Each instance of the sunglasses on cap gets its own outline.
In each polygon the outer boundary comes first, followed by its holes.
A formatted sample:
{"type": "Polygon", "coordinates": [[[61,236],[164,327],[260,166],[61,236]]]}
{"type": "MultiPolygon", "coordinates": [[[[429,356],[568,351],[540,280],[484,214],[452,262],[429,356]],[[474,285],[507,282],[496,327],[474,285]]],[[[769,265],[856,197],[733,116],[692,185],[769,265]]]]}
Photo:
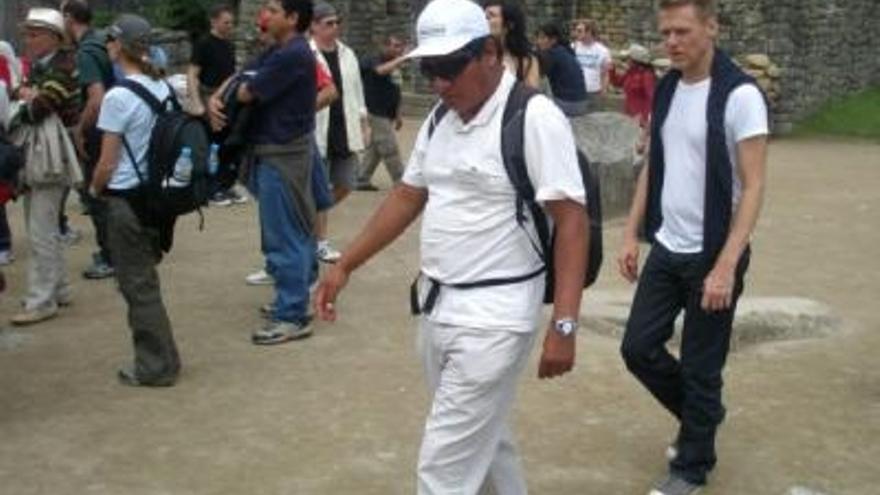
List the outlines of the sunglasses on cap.
{"type": "Polygon", "coordinates": [[[419,65],[420,71],[424,77],[430,81],[437,78],[452,82],[461,74],[471,61],[478,57],[482,51],[486,38],[482,38],[470,42],[459,50],[447,55],[435,57],[427,57],[420,60],[419,65]]]}

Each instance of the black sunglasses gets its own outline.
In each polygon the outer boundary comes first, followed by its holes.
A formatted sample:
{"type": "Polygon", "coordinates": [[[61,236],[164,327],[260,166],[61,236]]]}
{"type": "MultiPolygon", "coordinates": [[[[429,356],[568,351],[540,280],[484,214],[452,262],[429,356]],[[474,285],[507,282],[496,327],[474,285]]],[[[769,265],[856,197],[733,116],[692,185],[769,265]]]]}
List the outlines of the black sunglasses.
{"type": "Polygon", "coordinates": [[[453,81],[461,74],[471,61],[478,57],[482,51],[485,40],[485,37],[471,42],[460,49],[450,54],[438,57],[427,57],[420,60],[419,65],[420,71],[424,77],[430,81],[436,78],[442,79],[448,81],[453,81]]]}

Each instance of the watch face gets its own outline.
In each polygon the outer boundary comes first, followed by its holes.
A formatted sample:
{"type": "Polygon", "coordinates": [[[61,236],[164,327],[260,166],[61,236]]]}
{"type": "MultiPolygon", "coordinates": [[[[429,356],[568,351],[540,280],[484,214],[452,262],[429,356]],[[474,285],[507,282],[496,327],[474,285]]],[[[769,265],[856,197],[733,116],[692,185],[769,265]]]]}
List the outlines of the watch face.
{"type": "Polygon", "coordinates": [[[555,326],[557,331],[563,335],[567,336],[573,332],[576,328],[576,322],[573,320],[561,320],[557,321],[555,326]]]}

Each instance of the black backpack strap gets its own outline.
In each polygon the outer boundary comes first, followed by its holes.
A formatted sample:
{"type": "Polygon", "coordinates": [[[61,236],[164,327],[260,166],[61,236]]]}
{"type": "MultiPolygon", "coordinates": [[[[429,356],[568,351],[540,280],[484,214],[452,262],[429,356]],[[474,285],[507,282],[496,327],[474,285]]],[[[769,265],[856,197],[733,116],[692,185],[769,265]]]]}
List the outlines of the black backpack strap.
{"type": "MultiPolygon", "coordinates": [[[[529,100],[539,92],[521,83],[516,83],[511,91],[503,114],[501,144],[504,166],[516,192],[516,221],[523,229],[544,265],[530,273],[519,276],[477,280],[473,282],[447,284],[422,274],[410,285],[410,305],[412,315],[430,314],[438,299],[442,287],[450,287],[458,289],[472,289],[520,283],[536,277],[547,270],[548,260],[546,252],[550,244],[549,226],[545,214],[535,200],[535,192],[527,172],[523,144],[526,108],[529,100]],[[526,217],[523,210],[527,204],[530,209],[539,238],[539,243],[535,242],[525,228],[526,217]],[[424,304],[420,304],[418,293],[418,281],[424,275],[429,284],[424,304]]],[[[449,109],[440,102],[431,114],[427,137],[431,138],[437,126],[449,109]]]]}
{"type": "Polygon", "coordinates": [[[154,94],[141,84],[134,80],[127,78],[116,84],[125,88],[136,94],[142,100],[152,109],[154,113],[159,114],[165,112],[167,108],[166,104],[170,102],[172,106],[173,110],[180,111],[181,107],[175,95],[174,90],[169,83],[164,82],[169,92],[169,96],[164,101],[160,101],[154,94]]]}
{"type": "Polygon", "coordinates": [[[430,140],[440,122],[449,111],[449,107],[444,104],[441,101],[435,108],[430,117],[428,132],[428,139],[430,140]]]}
{"type": "Polygon", "coordinates": [[[541,259],[546,263],[549,255],[546,251],[550,244],[550,231],[547,219],[541,207],[535,200],[535,191],[528,174],[524,148],[524,142],[526,111],[529,100],[540,92],[520,82],[516,82],[509,95],[502,119],[501,149],[504,166],[510,180],[516,192],[516,221],[524,230],[527,219],[524,210],[525,206],[529,208],[539,239],[537,243],[529,235],[529,240],[541,259]]]}
{"type": "Polygon", "coordinates": [[[121,136],[123,145],[128,155],[139,181],[142,186],[146,184],[144,178],[139,169],[137,160],[124,134],[121,136]]]}
{"type": "Polygon", "coordinates": [[[159,114],[163,112],[164,108],[162,104],[156,96],[141,84],[129,78],[126,78],[116,84],[119,86],[125,88],[132,92],[148,105],[154,113],[159,114]]]}

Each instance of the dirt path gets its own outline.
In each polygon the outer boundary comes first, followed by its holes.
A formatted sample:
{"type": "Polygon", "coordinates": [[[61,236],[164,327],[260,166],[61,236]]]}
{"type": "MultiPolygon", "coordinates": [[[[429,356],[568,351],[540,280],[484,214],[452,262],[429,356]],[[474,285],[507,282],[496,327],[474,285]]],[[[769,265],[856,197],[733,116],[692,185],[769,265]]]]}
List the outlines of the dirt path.
{"type": "MultiPolygon", "coordinates": [[[[248,333],[260,323],[256,308],[269,299],[269,289],[245,287],[242,277],[260,265],[254,206],[208,210],[204,233],[190,217],[179,226],[176,249],[161,267],[163,289],[185,364],[180,385],[168,390],[138,390],[118,386],[112,373],[131,356],[123,304],[112,283],[77,281],[75,304],[55,320],[32,328],[5,330],[0,355],[0,494],[43,494],[412,494],[415,460],[426,403],[407,307],[407,285],[417,265],[415,228],[356,275],[341,303],[342,320],[335,325],[318,324],[313,339],[268,349],[251,346],[248,333]]],[[[771,146],[769,199],[755,242],[746,296],[801,296],[826,302],[847,322],[846,331],[834,337],[751,348],[732,355],[726,377],[729,415],[719,439],[720,463],[707,494],[784,494],[796,484],[835,495],[880,494],[880,368],[876,357],[880,348],[879,281],[880,146],[862,143],[778,141],[771,146]]],[[[536,351],[520,389],[515,426],[532,494],[640,494],[664,468],[663,449],[673,432],[673,423],[624,370],[614,340],[584,332],[579,337],[579,366],[564,380],[545,384],[534,378],[536,351]]],[[[332,236],[344,245],[380,200],[382,193],[358,193],[332,216],[332,236]]],[[[11,287],[0,302],[3,325],[14,310],[28,261],[19,205],[10,208],[18,260],[5,270],[11,287]]],[[[86,240],[68,251],[72,275],[86,266],[91,247],[86,240]]],[[[618,290],[625,287],[608,264],[595,290],[618,290]]],[[[617,224],[605,231],[610,258],[621,235],[617,224]]],[[[73,214],[73,223],[89,232],[88,218],[73,214]]],[[[408,149],[416,125],[410,121],[403,136],[408,149]]]]}

